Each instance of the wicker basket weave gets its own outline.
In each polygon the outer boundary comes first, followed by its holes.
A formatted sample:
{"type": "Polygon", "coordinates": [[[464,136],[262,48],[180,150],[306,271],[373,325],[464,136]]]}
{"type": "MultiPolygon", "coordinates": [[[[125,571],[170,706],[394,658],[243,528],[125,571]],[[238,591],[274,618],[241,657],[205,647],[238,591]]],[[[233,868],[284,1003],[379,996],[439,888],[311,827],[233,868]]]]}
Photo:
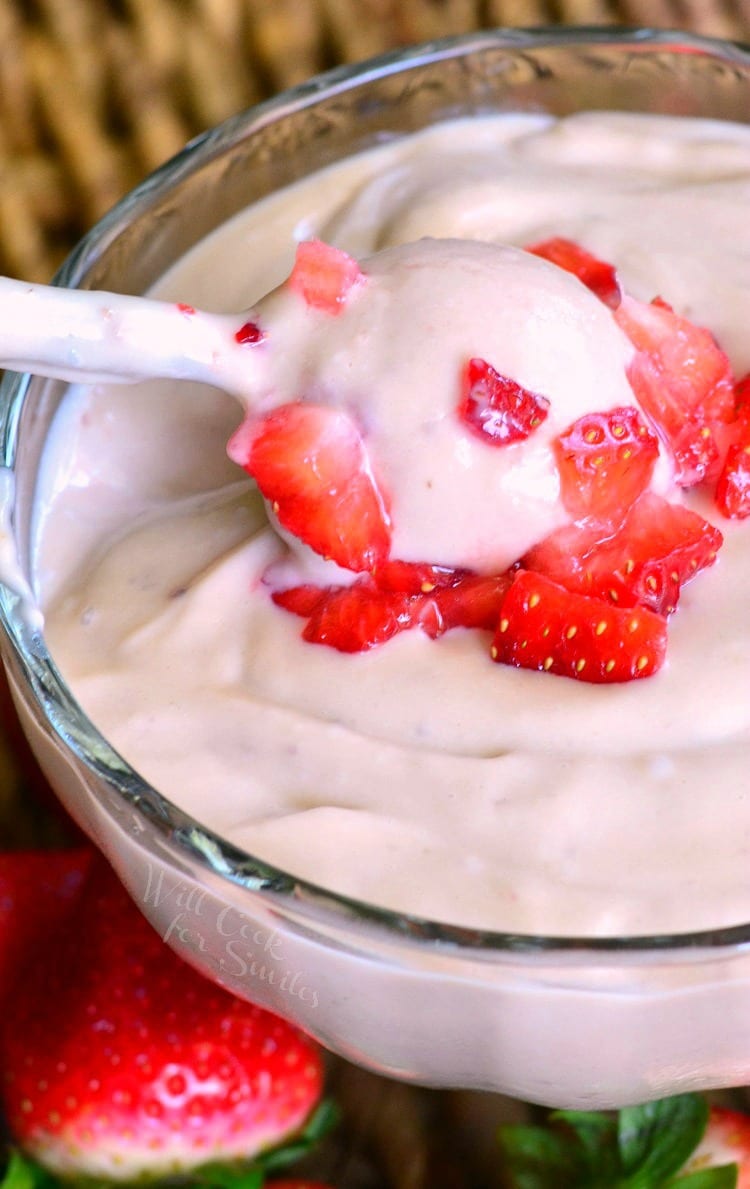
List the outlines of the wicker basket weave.
{"type": "Polygon", "coordinates": [[[132,185],[201,130],[261,98],[339,62],[357,60],[398,45],[485,27],[569,23],[618,23],[669,26],[737,39],[750,38],[750,0],[450,0],[0,0],[0,272],[45,281],[78,237],[132,185]]]}

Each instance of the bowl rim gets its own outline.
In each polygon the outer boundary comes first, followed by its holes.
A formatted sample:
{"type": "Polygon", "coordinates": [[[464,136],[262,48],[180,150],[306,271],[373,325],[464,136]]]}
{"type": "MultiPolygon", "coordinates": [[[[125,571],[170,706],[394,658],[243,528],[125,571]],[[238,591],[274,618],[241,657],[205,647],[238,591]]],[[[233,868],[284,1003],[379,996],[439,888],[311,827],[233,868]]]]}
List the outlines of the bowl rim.
{"type": "MultiPolygon", "coordinates": [[[[0,582],[0,625],[50,730],[76,758],[118,796],[118,809],[133,812],[145,831],[156,830],[162,856],[198,864],[205,873],[258,893],[276,911],[290,910],[304,917],[307,928],[318,925],[343,931],[365,925],[387,943],[438,948],[442,956],[485,961],[532,955],[539,960],[634,955],[705,959],[707,952],[750,948],[750,923],[711,929],[661,934],[570,936],[519,933],[460,926],[389,909],[336,892],[258,859],[197,821],[150,785],[109,745],[72,696],[45,647],[43,638],[26,612],[23,597],[0,582]]],[[[78,243],[51,282],[61,287],[77,287],[98,258],[126,228],[134,212],[143,212],[166,192],[231,147],[284,116],[378,78],[488,49],[518,50],[563,46],[616,46],[699,53],[750,71],[750,47],[680,31],[612,26],[542,27],[530,29],[501,29],[462,34],[396,50],[362,62],[332,69],[234,116],[195,138],[120,200],[78,243]]],[[[19,413],[33,377],[7,372],[0,383],[0,465],[13,471],[19,413]]],[[[119,824],[111,807],[97,793],[97,800],[113,824],[119,824]]],[[[352,942],[362,946],[361,932],[352,942]]]]}

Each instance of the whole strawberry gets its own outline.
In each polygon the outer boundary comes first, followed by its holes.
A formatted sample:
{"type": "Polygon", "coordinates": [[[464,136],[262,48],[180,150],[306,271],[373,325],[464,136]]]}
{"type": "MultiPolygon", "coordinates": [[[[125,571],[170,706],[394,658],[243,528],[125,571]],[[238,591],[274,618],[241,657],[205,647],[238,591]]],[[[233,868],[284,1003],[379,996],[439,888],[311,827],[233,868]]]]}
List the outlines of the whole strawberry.
{"type": "Polygon", "coordinates": [[[0,1001],[6,996],[22,969],[39,947],[46,948],[74,907],[82,889],[92,858],[91,848],[81,847],[57,851],[27,850],[0,853],[0,1001]]]}
{"type": "Polygon", "coordinates": [[[96,859],[80,901],[56,939],[50,939],[8,998],[2,1035],[3,1099],[9,1127],[21,1150],[58,1175],[128,1180],[186,1171],[218,1162],[248,1161],[299,1131],[321,1096],[322,1062],[314,1045],[288,1023],[227,993],[188,967],[162,940],[146,921],[103,860],[96,859]]]}

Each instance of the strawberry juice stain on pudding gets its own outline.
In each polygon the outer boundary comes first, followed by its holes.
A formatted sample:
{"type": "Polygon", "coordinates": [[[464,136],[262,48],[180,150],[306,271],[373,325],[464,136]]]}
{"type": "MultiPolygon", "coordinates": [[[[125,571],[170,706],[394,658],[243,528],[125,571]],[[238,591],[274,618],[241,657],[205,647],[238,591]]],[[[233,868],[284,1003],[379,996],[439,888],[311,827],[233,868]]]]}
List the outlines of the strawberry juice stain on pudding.
{"type": "Polygon", "coordinates": [[[589,114],[558,121],[536,114],[458,121],[352,158],[258,204],[216,232],[170,271],[155,295],[220,311],[255,307],[246,349],[273,353],[272,381],[242,426],[235,401],[213,388],[154,382],[125,393],[103,385],[70,389],[50,436],[38,491],[37,572],[50,650],[88,715],[145,778],[184,809],[253,854],[332,890],[446,922],[515,932],[610,936],[700,929],[750,920],[749,850],[750,629],[744,607],[750,576],[750,529],[746,515],[747,420],[750,131],[738,126],[662,117],[589,114]]]}

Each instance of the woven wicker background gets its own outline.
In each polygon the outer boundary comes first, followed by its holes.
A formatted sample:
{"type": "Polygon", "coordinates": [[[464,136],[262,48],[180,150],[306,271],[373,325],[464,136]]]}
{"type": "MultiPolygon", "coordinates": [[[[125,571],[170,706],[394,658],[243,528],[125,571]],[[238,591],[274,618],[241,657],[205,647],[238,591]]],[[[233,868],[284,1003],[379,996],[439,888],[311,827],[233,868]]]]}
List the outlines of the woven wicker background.
{"type": "Polygon", "coordinates": [[[693,30],[722,37],[750,40],[750,0],[392,0],[0,0],[0,272],[46,281],[75,240],[132,185],[201,130],[261,98],[339,62],[358,60],[398,45],[483,27],[564,23],[646,24],[693,30]]]}

